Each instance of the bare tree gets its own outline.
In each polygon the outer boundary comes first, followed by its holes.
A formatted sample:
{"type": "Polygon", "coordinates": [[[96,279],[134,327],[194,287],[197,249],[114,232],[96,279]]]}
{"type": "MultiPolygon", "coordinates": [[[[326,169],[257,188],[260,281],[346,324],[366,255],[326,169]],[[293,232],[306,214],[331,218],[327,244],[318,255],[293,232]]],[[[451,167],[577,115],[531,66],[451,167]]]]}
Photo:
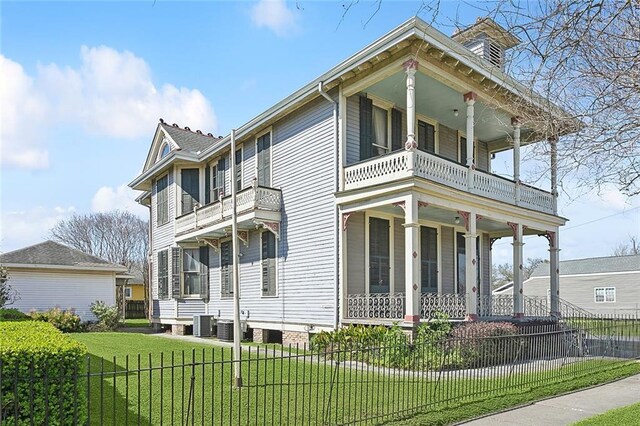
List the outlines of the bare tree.
{"type": "Polygon", "coordinates": [[[630,236],[628,242],[621,242],[614,250],[612,255],[616,256],[640,255],[640,239],[636,236],[630,236]]]}
{"type": "MultiPolygon", "coordinates": [[[[493,265],[492,270],[492,288],[494,289],[513,281],[513,266],[509,263],[493,265]]],[[[543,259],[537,258],[528,258],[523,266],[523,279],[525,280],[529,279],[538,265],[545,262],[543,259]]]]}

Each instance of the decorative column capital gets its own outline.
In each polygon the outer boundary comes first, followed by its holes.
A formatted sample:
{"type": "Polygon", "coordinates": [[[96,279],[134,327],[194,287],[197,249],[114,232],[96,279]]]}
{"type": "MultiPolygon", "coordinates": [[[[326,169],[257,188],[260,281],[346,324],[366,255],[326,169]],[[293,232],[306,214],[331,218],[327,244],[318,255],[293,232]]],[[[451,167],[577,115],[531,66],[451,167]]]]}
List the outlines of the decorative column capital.
{"type": "Polygon", "coordinates": [[[522,123],[521,124],[521,119],[519,116],[515,116],[511,118],[511,125],[514,127],[520,128],[522,123]]]}
{"type": "Polygon", "coordinates": [[[402,64],[403,67],[407,73],[412,72],[413,74],[417,70],[419,65],[418,61],[412,58],[413,59],[409,59],[402,64]]]}
{"type": "Polygon", "coordinates": [[[477,94],[474,92],[471,91],[466,93],[463,96],[464,102],[468,104],[474,104],[477,98],[477,94]]]}

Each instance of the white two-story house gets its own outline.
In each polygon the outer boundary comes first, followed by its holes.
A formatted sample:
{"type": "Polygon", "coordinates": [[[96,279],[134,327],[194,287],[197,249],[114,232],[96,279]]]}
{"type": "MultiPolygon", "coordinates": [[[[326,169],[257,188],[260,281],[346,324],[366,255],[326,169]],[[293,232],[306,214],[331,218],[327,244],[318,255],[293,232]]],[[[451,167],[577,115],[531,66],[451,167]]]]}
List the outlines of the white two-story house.
{"type": "Polygon", "coordinates": [[[503,72],[504,53],[519,41],[490,19],[484,19],[449,38],[419,19],[414,17],[234,131],[236,151],[231,153],[231,135],[217,137],[160,120],[143,171],[129,186],[143,192],[138,201],[150,207],[152,315],[154,323],[173,326],[178,332],[193,321],[193,314],[208,314],[225,321],[233,318],[232,262],[239,262],[241,320],[252,329],[255,340],[305,341],[311,333],[351,323],[399,323],[409,328],[441,311],[458,320],[494,317],[490,284],[492,242],[500,238],[512,238],[515,269],[515,290],[508,314],[516,319],[526,317],[522,280],[523,235],[542,235],[550,241],[550,316],[558,313],[558,230],[567,220],[557,215],[556,140],[576,126],[564,113],[503,72]],[[520,182],[520,146],[532,143],[548,143],[551,187],[546,190],[520,182]],[[509,180],[491,173],[491,154],[512,149],[514,177],[509,180]],[[236,185],[239,252],[234,256],[231,240],[232,185],[236,185]],[[236,174],[231,176],[231,162],[235,162],[236,174]]]}

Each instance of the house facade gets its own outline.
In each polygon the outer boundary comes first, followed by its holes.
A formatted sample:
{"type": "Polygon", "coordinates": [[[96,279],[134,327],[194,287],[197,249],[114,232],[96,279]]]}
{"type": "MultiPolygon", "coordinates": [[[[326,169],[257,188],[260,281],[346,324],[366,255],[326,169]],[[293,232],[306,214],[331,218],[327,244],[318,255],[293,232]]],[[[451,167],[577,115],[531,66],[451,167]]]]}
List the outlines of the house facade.
{"type": "MultiPolygon", "coordinates": [[[[401,323],[410,328],[440,311],[460,320],[492,315],[490,283],[491,245],[497,238],[513,238],[514,265],[523,260],[522,235],[539,234],[550,240],[550,263],[558,265],[558,229],[567,221],[557,215],[555,159],[557,138],[569,132],[572,124],[557,108],[549,115],[549,104],[502,72],[504,53],[519,41],[488,18],[449,38],[415,17],[223,138],[159,121],[143,171],[129,186],[143,192],[138,201],[150,207],[152,319],[155,323],[173,326],[177,331],[193,322],[193,314],[207,314],[219,319],[232,319],[233,308],[232,265],[239,262],[241,320],[254,331],[254,338],[261,341],[271,330],[281,334],[284,343],[308,339],[308,334],[350,323],[401,323]],[[542,142],[550,144],[551,186],[548,191],[523,184],[519,179],[520,145],[542,142]],[[514,175],[510,180],[491,173],[491,153],[513,149],[514,175]],[[232,237],[232,185],[236,185],[239,253],[233,253],[232,237]],[[553,117],[553,123],[523,118],[553,117]]],[[[513,297],[512,317],[525,317],[522,291],[513,297]]],[[[559,294],[557,274],[551,274],[549,285],[555,295],[559,294]]],[[[521,290],[523,274],[516,268],[516,282],[521,290]]]]}
{"type": "MultiPolygon", "coordinates": [[[[610,315],[640,315],[640,255],[629,255],[569,260],[560,262],[560,282],[562,289],[562,299],[579,308],[585,310],[587,314],[610,315]]],[[[523,283],[528,296],[544,299],[549,297],[548,283],[550,271],[549,263],[543,263],[534,270],[531,277],[523,283]]],[[[511,297],[513,291],[511,286],[507,285],[493,293],[499,297],[504,296],[511,297]]]]}
{"type": "Polygon", "coordinates": [[[93,321],[98,320],[89,308],[92,303],[100,300],[109,305],[116,305],[116,276],[126,270],[125,266],[113,264],[102,259],[52,241],[44,242],[0,255],[0,264],[8,269],[9,277],[9,284],[17,293],[18,298],[10,307],[26,313],[33,311],[44,311],[57,307],[63,309],[72,309],[84,321],[93,321]]]}

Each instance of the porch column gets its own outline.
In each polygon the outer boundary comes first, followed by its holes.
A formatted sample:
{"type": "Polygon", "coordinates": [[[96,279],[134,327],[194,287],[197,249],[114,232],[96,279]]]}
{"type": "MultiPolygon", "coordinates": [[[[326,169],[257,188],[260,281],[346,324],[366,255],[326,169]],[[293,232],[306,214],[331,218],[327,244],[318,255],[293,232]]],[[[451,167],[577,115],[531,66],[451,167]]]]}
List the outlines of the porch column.
{"type": "Polygon", "coordinates": [[[411,194],[405,203],[405,305],[405,322],[415,326],[420,320],[421,280],[421,264],[420,241],[420,226],[418,222],[418,213],[419,209],[417,195],[411,194]]]}
{"type": "Polygon", "coordinates": [[[474,160],[474,152],[473,148],[474,144],[474,106],[477,95],[473,92],[469,92],[464,94],[463,98],[467,106],[466,136],[466,164],[468,168],[467,176],[468,178],[468,190],[473,189],[473,170],[475,169],[474,160]]]}
{"type": "Polygon", "coordinates": [[[513,292],[514,314],[514,318],[522,318],[524,314],[523,275],[523,228],[522,224],[514,223],[509,223],[509,225],[513,231],[513,292]]]}
{"type": "Polygon", "coordinates": [[[557,141],[558,139],[556,135],[549,137],[550,149],[550,158],[551,180],[551,193],[553,197],[553,210],[554,214],[557,214],[557,199],[558,195],[557,180],[557,171],[558,167],[557,156],[557,141]]]}
{"type": "Polygon", "coordinates": [[[548,232],[547,235],[549,241],[550,263],[550,315],[559,318],[561,315],[560,311],[559,282],[559,256],[558,231],[554,232],[548,232]]]}
{"type": "Polygon", "coordinates": [[[515,201],[516,205],[519,205],[521,196],[520,177],[520,148],[521,126],[520,122],[519,117],[512,117],[511,122],[513,129],[513,177],[515,184],[515,201]]]}
{"type": "Polygon", "coordinates": [[[406,92],[407,100],[406,98],[407,114],[407,140],[405,144],[405,149],[409,150],[417,148],[417,143],[415,139],[416,118],[415,95],[415,74],[419,65],[417,60],[410,59],[403,63],[406,74],[406,92]]]}
{"type": "Polygon", "coordinates": [[[477,250],[476,241],[477,237],[476,226],[476,213],[469,212],[467,222],[467,232],[465,235],[465,272],[466,280],[465,284],[466,294],[466,310],[467,320],[478,320],[478,310],[477,265],[477,250]]]}

